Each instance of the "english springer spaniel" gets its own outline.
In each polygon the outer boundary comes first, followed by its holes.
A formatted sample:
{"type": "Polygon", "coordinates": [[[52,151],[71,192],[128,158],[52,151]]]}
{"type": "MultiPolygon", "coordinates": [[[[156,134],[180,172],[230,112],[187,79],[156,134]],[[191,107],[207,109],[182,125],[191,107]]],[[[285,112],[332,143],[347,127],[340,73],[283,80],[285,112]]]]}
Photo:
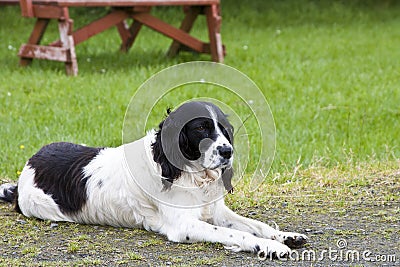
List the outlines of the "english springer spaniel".
{"type": "Polygon", "coordinates": [[[263,257],[283,257],[290,253],[290,248],[298,248],[306,243],[307,237],[302,234],[280,231],[258,221],[237,215],[224,204],[224,188],[231,192],[232,164],[234,151],[233,146],[233,128],[226,116],[216,105],[206,102],[187,102],[169,114],[164,121],[160,123],[158,131],[151,131],[141,139],[115,148],[95,148],[63,142],[46,145],[28,160],[19,178],[17,185],[3,184],[0,188],[0,200],[15,203],[15,209],[26,216],[55,221],[63,221],[124,227],[141,228],[163,234],[170,240],[176,242],[217,242],[234,251],[247,251],[256,253],[263,257]]]}

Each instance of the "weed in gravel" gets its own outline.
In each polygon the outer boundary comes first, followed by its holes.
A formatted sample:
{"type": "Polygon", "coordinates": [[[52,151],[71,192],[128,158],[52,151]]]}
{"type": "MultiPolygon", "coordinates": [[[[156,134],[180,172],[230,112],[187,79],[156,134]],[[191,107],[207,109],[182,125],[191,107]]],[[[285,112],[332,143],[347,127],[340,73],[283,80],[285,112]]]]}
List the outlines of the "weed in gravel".
{"type": "Polygon", "coordinates": [[[220,257],[214,257],[208,258],[210,257],[205,257],[198,259],[194,262],[194,264],[201,265],[215,266],[219,266],[221,263],[223,259],[222,256],[218,256],[220,257]]]}
{"type": "Polygon", "coordinates": [[[36,247],[32,246],[28,247],[23,248],[21,253],[26,256],[30,257],[34,257],[37,256],[40,251],[40,249],[36,247]]]}
{"type": "Polygon", "coordinates": [[[158,258],[162,261],[176,264],[181,263],[183,262],[183,258],[181,257],[175,257],[171,255],[167,255],[163,254],[164,255],[159,255],[158,258]]]}
{"type": "Polygon", "coordinates": [[[147,240],[139,244],[138,247],[143,248],[151,246],[154,246],[163,244],[165,241],[160,240],[160,237],[154,237],[152,238],[147,240]]]}
{"type": "Polygon", "coordinates": [[[67,248],[67,252],[70,253],[74,253],[78,252],[78,251],[80,248],[80,246],[78,242],[74,241],[70,241],[68,244],[67,248]]]}
{"type": "Polygon", "coordinates": [[[137,253],[133,252],[130,252],[126,254],[130,261],[143,261],[144,259],[145,258],[141,255],[137,253]]]}

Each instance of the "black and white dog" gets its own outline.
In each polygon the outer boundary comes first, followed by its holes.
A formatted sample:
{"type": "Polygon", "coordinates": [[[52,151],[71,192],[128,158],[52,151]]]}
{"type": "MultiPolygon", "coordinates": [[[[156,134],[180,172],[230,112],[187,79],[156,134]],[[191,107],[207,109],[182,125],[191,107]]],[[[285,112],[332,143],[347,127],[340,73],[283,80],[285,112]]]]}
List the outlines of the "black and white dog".
{"type": "Polygon", "coordinates": [[[218,242],[235,251],[244,251],[255,252],[262,256],[275,256],[282,257],[290,253],[290,248],[299,248],[308,240],[305,235],[277,230],[261,222],[237,215],[224,204],[224,189],[232,191],[233,129],[226,116],[216,105],[206,102],[188,102],[168,114],[167,118],[159,124],[159,131],[151,131],[144,137],[131,143],[114,148],[94,148],[68,143],[55,143],[45,146],[28,160],[21,174],[17,185],[3,184],[0,188],[0,199],[15,203],[15,209],[26,216],[49,220],[128,227],[139,227],[165,235],[169,240],[177,242],[218,242]]]}

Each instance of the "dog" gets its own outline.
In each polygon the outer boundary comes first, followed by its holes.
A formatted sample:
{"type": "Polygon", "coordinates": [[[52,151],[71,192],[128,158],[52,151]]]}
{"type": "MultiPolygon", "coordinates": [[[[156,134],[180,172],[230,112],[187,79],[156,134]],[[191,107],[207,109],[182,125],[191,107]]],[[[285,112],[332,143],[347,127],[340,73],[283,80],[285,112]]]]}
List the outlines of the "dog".
{"type": "Polygon", "coordinates": [[[26,216],[47,220],[136,228],[142,228],[165,235],[170,241],[190,243],[195,242],[218,242],[235,252],[244,251],[256,253],[262,257],[283,257],[289,255],[292,248],[299,248],[307,242],[307,237],[303,234],[280,231],[262,222],[237,215],[224,204],[224,194],[233,190],[231,182],[233,174],[232,165],[234,156],[233,137],[234,130],[227,117],[217,106],[208,102],[195,101],[184,103],[174,111],[168,111],[165,119],[159,125],[159,129],[150,131],[142,139],[114,148],[96,148],[63,142],[46,145],[28,160],[20,176],[17,184],[3,184],[0,188],[0,200],[14,203],[15,210],[26,216]]]}

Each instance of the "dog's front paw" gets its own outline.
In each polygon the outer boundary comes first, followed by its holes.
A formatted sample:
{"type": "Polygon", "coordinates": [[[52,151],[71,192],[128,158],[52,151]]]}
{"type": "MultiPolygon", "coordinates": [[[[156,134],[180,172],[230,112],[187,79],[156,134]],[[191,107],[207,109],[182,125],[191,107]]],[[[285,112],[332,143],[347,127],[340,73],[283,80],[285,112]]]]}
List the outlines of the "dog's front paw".
{"type": "Polygon", "coordinates": [[[289,256],[291,252],[291,249],[287,246],[286,245],[274,240],[264,239],[260,244],[256,245],[255,249],[259,258],[264,259],[268,258],[271,259],[280,259],[285,258],[289,256]]]}
{"type": "Polygon", "coordinates": [[[281,235],[282,239],[284,244],[291,248],[300,248],[304,246],[307,242],[308,241],[308,237],[305,235],[297,233],[287,232],[282,232],[281,235]]]}

